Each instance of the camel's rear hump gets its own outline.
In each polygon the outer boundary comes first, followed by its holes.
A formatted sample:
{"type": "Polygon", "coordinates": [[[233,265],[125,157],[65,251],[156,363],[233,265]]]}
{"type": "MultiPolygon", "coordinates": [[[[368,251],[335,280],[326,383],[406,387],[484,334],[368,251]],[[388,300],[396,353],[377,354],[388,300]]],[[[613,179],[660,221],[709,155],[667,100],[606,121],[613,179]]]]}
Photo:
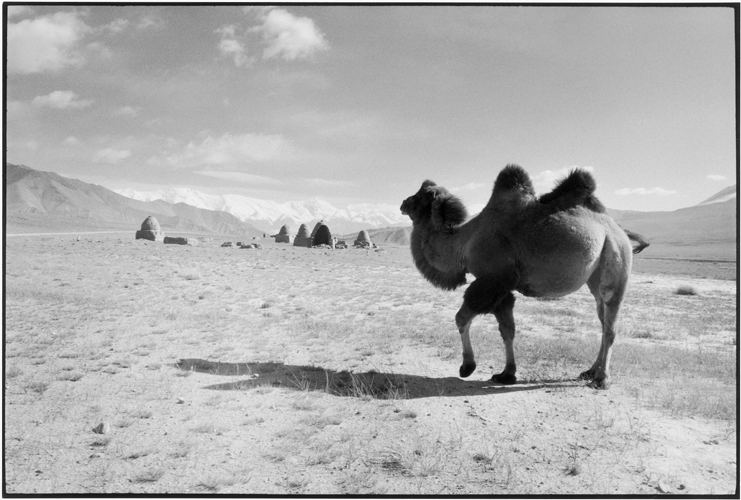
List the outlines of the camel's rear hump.
{"type": "Polygon", "coordinates": [[[540,203],[551,206],[558,210],[571,208],[577,206],[583,206],[595,212],[604,213],[606,210],[604,206],[597,198],[594,194],[596,187],[596,182],[592,176],[588,171],[577,168],[571,171],[568,176],[561,180],[551,192],[544,195],[539,198],[540,203]]]}

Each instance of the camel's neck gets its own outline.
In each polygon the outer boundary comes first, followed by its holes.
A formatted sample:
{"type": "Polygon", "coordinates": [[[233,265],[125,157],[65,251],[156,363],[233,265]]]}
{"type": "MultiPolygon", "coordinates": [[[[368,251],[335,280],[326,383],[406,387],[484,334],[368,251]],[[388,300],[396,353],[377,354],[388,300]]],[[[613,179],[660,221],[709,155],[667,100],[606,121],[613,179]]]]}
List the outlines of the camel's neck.
{"type": "Polygon", "coordinates": [[[466,283],[466,269],[462,257],[462,248],[461,233],[459,229],[454,229],[442,231],[436,231],[432,229],[430,224],[415,225],[411,235],[411,251],[416,266],[423,276],[434,285],[445,290],[451,290],[466,283]]]}

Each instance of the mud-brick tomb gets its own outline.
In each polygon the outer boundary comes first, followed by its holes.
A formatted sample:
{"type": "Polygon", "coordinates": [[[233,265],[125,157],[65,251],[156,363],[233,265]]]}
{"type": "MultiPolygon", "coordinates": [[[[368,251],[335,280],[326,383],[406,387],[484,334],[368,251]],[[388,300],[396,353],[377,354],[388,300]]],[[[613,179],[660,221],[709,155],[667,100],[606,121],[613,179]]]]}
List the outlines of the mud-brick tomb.
{"type": "Polygon", "coordinates": [[[309,249],[312,245],[312,239],[309,234],[307,224],[301,224],[299,228],[298,232],[294,240],[294,246],[309,247],[309,249]]]}
{"type": "Polygon", "coordinates": [[[165,235],[160,226],[158,221],[153,216],[148,216],[141,225],[141,229],[136,232],[136,239],[145,239],[153,241],[164,241],[165,235]]]}
{"type": "Polygon", "coordinates": [[[276,243],[292,243],[293,239],[290,229],[289,225],[285,225],[281,227],[281,228],[278,234],[274,236],[276,243]]]}

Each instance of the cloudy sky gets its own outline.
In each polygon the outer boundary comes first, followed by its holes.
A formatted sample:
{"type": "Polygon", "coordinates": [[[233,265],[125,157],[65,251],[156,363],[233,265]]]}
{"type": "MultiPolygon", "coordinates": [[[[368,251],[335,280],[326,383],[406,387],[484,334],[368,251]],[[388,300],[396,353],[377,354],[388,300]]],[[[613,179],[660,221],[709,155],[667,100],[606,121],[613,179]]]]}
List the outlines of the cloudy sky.
{"type": "Polygon", "coordinates": [[[212,194],[234,193],[281,202],[318,197],[339,206],[354,203],[398,204],[429,178],[459,194],[470,204],[486,203],[496,174],[508,163],[519,163],[533,175],[538,192],[546,192],[567,169],[576,166],[590,168],[599,182],[598,194],[608,207],[637,210],[672,210],[697,203],[735,182],[735,73],[733,9],[718,7],[626,7],[344,6],[51,6],[7,7],[7,160],[109,187],[149,190],[185,185],[212,194]]]}

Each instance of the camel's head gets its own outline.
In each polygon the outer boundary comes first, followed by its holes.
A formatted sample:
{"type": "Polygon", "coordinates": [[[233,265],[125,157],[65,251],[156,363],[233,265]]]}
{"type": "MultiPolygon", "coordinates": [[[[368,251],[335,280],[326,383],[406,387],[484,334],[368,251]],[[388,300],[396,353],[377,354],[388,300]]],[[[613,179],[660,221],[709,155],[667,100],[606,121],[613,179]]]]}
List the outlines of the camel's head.
{"type": "Polygon", "coordinates": [[[450,228],[465,221],[467,217],[467,212],[462,202],[443,187],[437,185],[432,181],[426,180],[416,194],[407,198],[400,207],[402,214],[407,215],[416,223],[421,223],[429,220],[432,224],[434,229],[441,229],[450,228]]]}

